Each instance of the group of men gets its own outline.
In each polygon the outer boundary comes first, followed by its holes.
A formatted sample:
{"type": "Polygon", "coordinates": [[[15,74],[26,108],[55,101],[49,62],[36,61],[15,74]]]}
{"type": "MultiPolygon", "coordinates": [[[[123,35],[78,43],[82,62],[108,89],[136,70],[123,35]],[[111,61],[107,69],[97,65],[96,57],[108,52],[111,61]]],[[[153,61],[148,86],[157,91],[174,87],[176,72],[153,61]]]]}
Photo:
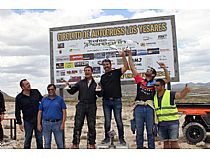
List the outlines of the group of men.
{"type": "MultiPolygon", "coordinates": [[[[156,122],[158,122],[158,131],[160,138],[160,140],[164,142],[164,148],[180,148],[177,142],[179,134],[179,118],[177,109],[174,100],[185,97],[189,90],[187,86],[180,92],[175,92],[165,89],[165,84],[171,81],[165,63],[158,63],[165,73],[165,79],[159,79],[155,80],[156,72],[155,68],[148,68],[145,74],[145,78],[142,78],[138,73],[133,62],[131,50],[127,50],[118,52],[123,61],[123,67],[118,69],[112,69],[112,62],[108,59],[103,60],[102,64],[105,72],[101,77],[100,83],[96,83],[92,75],[94,69],[90,66],[85,66],[84,70],[85,78],[79,81],[74,85],[72,86],[66,83],[68,87],[67,92],[72,95],[78,92],[78,103],[76,106],[76,112],[74,120],[73,140],[71,147],[73,149],[79,149],[80,138],[85,118],[87,119],[88,130],[87,143],[87,149],[96,149],[96,114],[97,108],[96,103],[97,97],[103,97],[104,126],[105,134],[104,138],[101,143],[104,144],[111,142],[108,133],[111,128],[112,110],[117,125],[119,142],[122,146],[127,144],[124,138],[124,128],[122,118],[122,102],[121,81],[121,77],[129,68],[132,72],[137,85],[137,91],[133,113],[134,117],[136,132],[136,145],[138,150],[144,148],[144,126],[146,125],[148,145],[148,148],[153,149],[155,148],[155,142],[153,129],[156,122]],[[128,62],[126,58],[126,52],[128,55],[128,62]]],[[[66,105],[62,97],[56,95],[56,86],[52,84],[47,85],[48,95],[44,98],[37,89],[31,89],[30,83],[26,79],[20,80],[21,93],[17,95],[15,102],[15,115],[21,131],[25,131],[24,148],[28,149],[31,148],[31,143],[33,132],[35,130],[36,144],[38,149],[42,149],[43,145],[42,134],[44,137],[44,148],[51,148],[52,133],[54,134],[55,140],[58,148],[64,148],[63,139],[63,130],[65,129],[66,113],[66,105]],[[23,124],[21,117],[21,111],[23,115],[23,124]]],[[[0,107],[1,121],[5,109],[2,101],[0,101],[1,109],[0,107]]]]}

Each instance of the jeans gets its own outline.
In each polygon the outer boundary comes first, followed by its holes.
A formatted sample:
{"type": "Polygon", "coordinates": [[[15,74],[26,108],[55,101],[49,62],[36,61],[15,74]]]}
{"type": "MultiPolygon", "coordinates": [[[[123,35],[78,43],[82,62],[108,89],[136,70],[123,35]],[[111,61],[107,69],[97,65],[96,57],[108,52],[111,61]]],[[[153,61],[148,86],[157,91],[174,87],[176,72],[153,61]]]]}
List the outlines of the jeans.
{"type": "Polygon", "coordinates": [[[120,139],[124,139],[124,129],[122,119],[122,105],[121,98],[117,98],[117,99],[110,100],[108,99],[104,99],[103,102],[103,109],[105,120],[103,121],[105,121],[104,125],[105,131],[105,138],[109,138],[108,133],[109,132],[111,127],[112,111],[112,109],[114,113],[114,117],[117,125],[118,133],[119,140],[120,139]]]}
{"type": "Polygon", "coordinates": [[[39,132],[37,129],[37,121],[35,120],[30,120],[28,121],[24,120],[24,128],[25,134],[24,149],[30,149],[31,147],[31,143],[33,132],[34,129],[35,133],[36,143],[37,149],[43,149],[43,145],[42,132],[39,132]]]}
{"type": "Polygon", "coordinates": [[[52,132],[54,135],[55,141],[57,145],[58,150],[59,149],[63,149],[64,148],[63,139],[63,130],[60,129],[62,122],[61,120],[57,122],[53,122],[45,121],[43,119],[42,124],[43,132],[45,143],[44,142],[45,149],[51,149],[51,144],[52,136],[52,132]]]}
{"type": "Polygon", "coordinates": [[[170,124],[172,125],[163,126],[159,126],[158,129],[159,134],[161,142],[162,141],[177,141],[179,136],[179,124],[170,124]]]}
{"type": "Polygon", "coordinates": [[[141,149],[143,148],[144,138],[144,126],[146,123],[147,136],[148,144],[148,148],[153,149],[155,148],[154,136],[153,134],[154,116],[154,110],[149,106],[138,105],[135,107],[134,114],[134,115],[136,123],[136,141],[137,149],[141,149]]]}
{"type": "Polygon", "coordinates": [[[74,130],[73,139],[72,143],[75,144],[79,144],[80,142],[80,138],[82,130],[83,124],[84,126],[84,120],[86,116],[88,128],[88,144],[92,144],[90,145],[96,144],[95,139],[96,141],[96,131],[95,127],[96,123],[96,111],[97,109],[96,104],[77,103],[79,104],[76,106],[76,110],[74,126],[74,130]]]}

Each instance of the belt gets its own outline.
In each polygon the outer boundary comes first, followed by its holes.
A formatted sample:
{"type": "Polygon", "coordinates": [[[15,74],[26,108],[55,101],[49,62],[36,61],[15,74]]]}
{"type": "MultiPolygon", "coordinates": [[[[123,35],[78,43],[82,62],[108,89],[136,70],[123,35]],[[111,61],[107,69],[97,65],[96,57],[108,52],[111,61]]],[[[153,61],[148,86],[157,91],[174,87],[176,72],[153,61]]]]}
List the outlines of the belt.
{"type": "Polygon", "coordinates": [[[96,100],[79,100],[80,103],[89,104],[96,104],[96,100]]]}
{"type": "Polygon", "coordinates": [[[58,122],[62,120],[60,119],[48,119],[44,121],[53,122],[58,122]]]}
{"type": "Polygon", "coordinates": [[[113,101],[117,99],[120,99],[118,98],[105,98],[105,100],[109,100],[113,101]]]}
{"type": "Polygon", "coordinates": [[[137,100],[136,102],[135,100],[135,105],[138,106],[136,105],[149,106],[154,109],[153,101],[152,100],[142,101],[137,100]]]}

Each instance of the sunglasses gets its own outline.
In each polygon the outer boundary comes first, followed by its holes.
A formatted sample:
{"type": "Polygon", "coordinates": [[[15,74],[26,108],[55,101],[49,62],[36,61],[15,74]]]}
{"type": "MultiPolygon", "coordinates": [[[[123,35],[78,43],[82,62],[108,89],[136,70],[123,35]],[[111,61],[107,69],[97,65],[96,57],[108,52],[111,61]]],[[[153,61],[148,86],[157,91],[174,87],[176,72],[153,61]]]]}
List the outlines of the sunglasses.
{"type": "Polygon", "coordinates": [[[56,89],[46,89],[49,91],[54,91],[56,89]]]}
{"type": "Polygon", "coordinates": [[[156,84],[153,86],[157,87],[162,86],[160,84],[156,84]]]}

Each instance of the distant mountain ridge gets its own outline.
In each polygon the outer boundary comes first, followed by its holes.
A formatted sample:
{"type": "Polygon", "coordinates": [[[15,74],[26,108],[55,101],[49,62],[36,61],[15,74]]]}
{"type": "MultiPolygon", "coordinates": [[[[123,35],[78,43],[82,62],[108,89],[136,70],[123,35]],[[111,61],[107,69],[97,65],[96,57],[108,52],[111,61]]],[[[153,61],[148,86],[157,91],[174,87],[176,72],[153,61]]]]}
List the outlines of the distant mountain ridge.
{"type": "Polygon", "coordinates": [[[3,93],[4,99],[6,102],[9,102],[12,101],[10,102],[15,101],[15,98],[11,96],[10,96],[6,93],[2,91],[1,90],[2,95],[3,93]]]}
{"type": "MultiPolygon", "coordinates": [[[[191,93],[209,94],[210,94],[210,82],[205,83],[197,82],[199,83],[189,82],[188,85],[191,89],[191,93]]],[[[122,90],[122,95],[125,96],[136,96],[136,84],[133,84],[129,85],[123,85],[121,86],[122,90]]],[[[172,90],[177,91],[178,91],[182,90],[185,86],[186,83],[171,83],[171,86],[172,90]]],[[[64,89],[64,90],[63,94],[65,99],[68,98],[72,98],[77,99],[78,93],[71,95],[64,89]]],[[[15,98],[2,91],[1,92],[3,93],[5,101],[15,101],[15,98]]],[[[59,94],[58,90],[57,89],[57,94],[59,94]]],[[[46,96],[46,94],[43,95],[46,96]]]]}

